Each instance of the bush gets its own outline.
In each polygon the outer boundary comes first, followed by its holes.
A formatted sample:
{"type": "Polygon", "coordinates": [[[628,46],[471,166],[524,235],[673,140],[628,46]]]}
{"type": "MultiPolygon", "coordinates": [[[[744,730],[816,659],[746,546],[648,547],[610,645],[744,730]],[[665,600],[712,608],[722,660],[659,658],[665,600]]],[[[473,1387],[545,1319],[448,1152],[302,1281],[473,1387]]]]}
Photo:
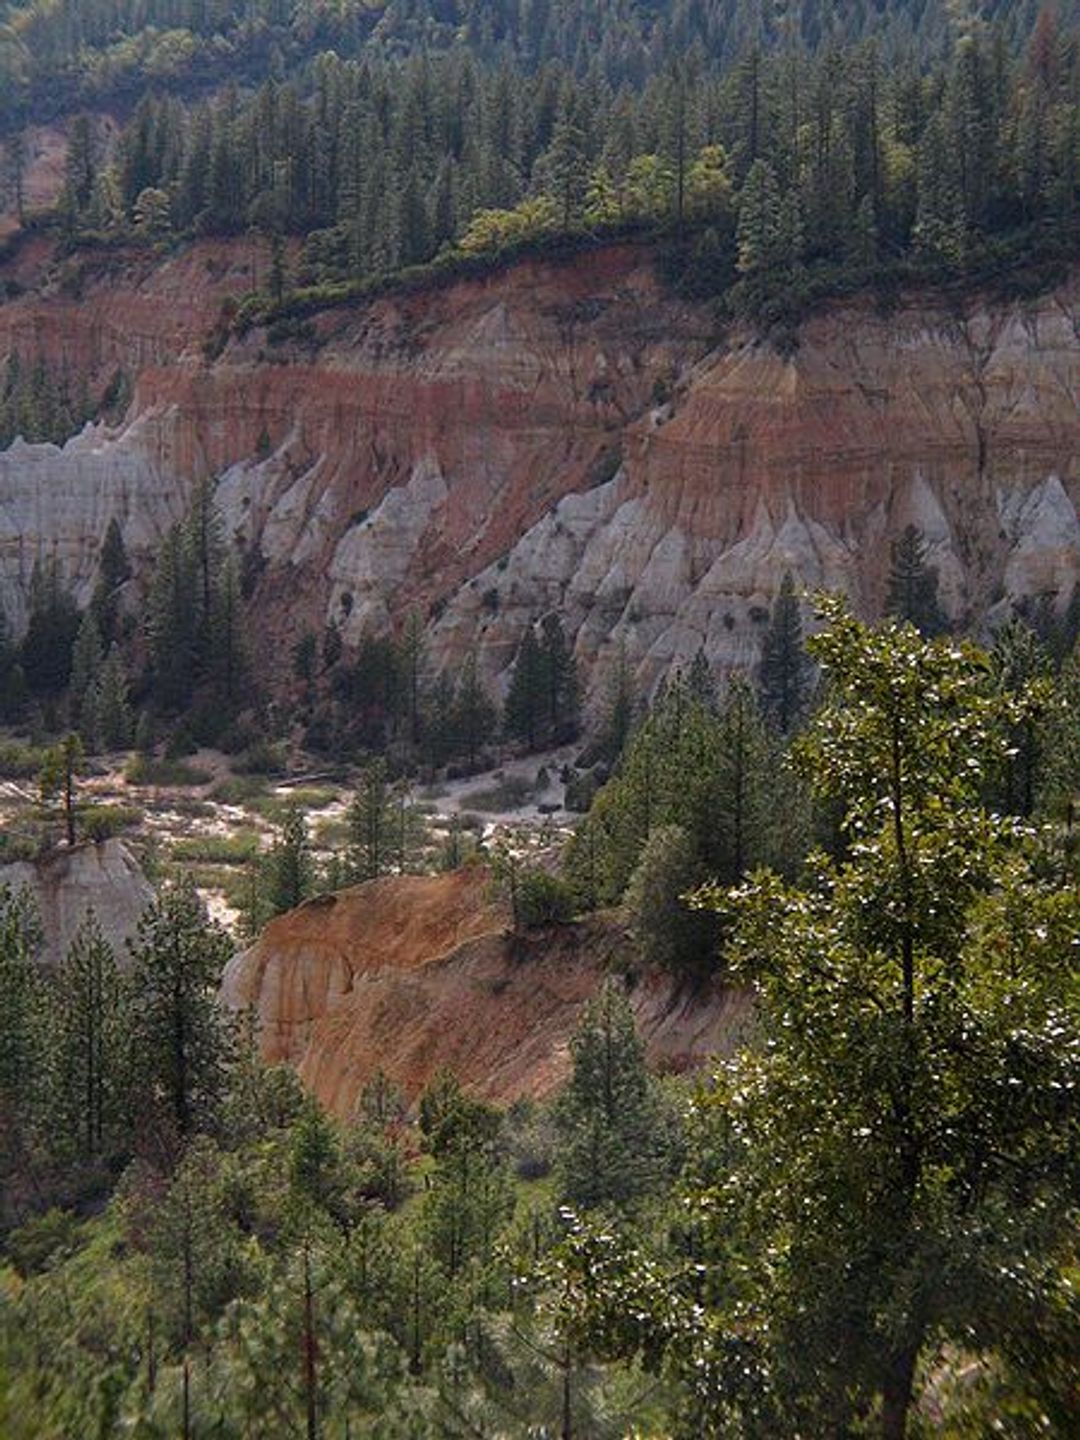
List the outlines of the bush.
{"type": "Polygon", "coordinates": [[[208,773],[181,760],[155,759],[137,754],[129,763],[125,770],[125,779],[128,784],[139,786],[177,787],[198,786],[209,783],[211,777],[208,773]]]}
{"type": "Polygon", "coordinates": [[[506,1115],[506,1142],[514,1172],[519,1179],[528,1182],[541,1180],[553,1170],[558,1137],[552,1114],[547,1107],[540,1108],[534,1101],[526,1099],[514,1103],[506,1115]]]}
{"type": "Polygon", "coordinates": [[[671,825],[655,829],[646,841],[625,893],[633,933],[646,963],[677,973],[701,973],[709,969],[719,949],[717,919],[713,912],[693,910],[683,897],[708,879],[689,835],[681,826],[671,825]]]}
{"type": "Polygon", "coordinates": [[[254,775],[263,776],[278,775],[284,772],[286,765],[283,745],[260,738],[232,761],[232,768],[235,774],[247,776],[254,775]]]}
{"type": "Polygon", "coordinates": [[[27,1222],[9,1234],[5,1243],[6,1254],[16,1270],[24,1279],[43,1272],[52,1258],[60,1251],[69,1251],[74,1248],[78,1235],[78,1222],[73,1214],[54,1207],[27,1222]]]}
{"type": "Polygon", "coordinates": [[[575,908],[573,893],[568,883],[559,877],[540,870],[525,871],[517,880],[517,922],[526,928],[538,928],[567,923],[573,919],[575,908]]]}
{"type": "Polygon", "coordinates": [[[254,801],[266,798],[267,784],[263,777],[255,775],[232,775],[216,781],[210,793],[213,799],[223,804],[238,805],[249,805],[254,801]]]}
{"type": "Polygon", "coordinates": [[[139,825],[143,818],[143,811],[137,807],[113,804],[90,805],[81,809],[79,821],[81,830],[86,839],[99,843],[113,837],[122,831],[139,825]]]}
{"type": "Polygon", "coordinates": [[[41,768],[43,760],[43,751],[33,746],[13,741],[0,742],[0,777],[10,779],[35,779],[41,768]]]}
{"type": "Polygon", "coordinates": [[[594,769],[572,775],[566,783],[564,797],[564,805],[567,810],[584,814],[589,810],[596,795],[601,787],[601,782],[594,769]]]}

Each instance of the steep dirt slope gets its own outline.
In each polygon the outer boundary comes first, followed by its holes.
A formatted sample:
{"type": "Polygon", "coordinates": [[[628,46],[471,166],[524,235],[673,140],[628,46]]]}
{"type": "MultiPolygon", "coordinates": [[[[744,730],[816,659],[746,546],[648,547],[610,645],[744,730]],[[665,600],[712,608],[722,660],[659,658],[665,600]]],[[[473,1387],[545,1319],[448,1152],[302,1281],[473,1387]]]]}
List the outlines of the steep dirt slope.
{"type": "Polygon", "coordinates": [[[115,512],[135,556],[145,560],[198,477],[212,476],[247,573],[268,656],[302,628],[338,623],[347,642],[418,607],[433,618],[435,660],[453,664],[475,644],[489,677],[504,673],[526,623],[553,606],[563,610],[586,668],[624,643],[646,683],[702,646],[721,670],[754,662],[767,606],[785,569],[807,584],[844,587],[871,613],[881,602],[890,539],[913,519],[925,530],[954,616],[980,619],[1010,598],[1044,596],[1064,606],[1080,573],[1080,278],[1027,303],[913,298],[886,317],[864,301],[837,306],[808,321],[793,355],[717,325],[712,307],[679,302],[661,290],[647,248],[615,245],[563,263],[528,261],[491,277],[326,312],[276,345],[264,331],[208,349],[225,297],[243,291],[267,264],[264,248],[205,244],[159,259],[138,254],[70,259],[58,268],[34,249],[18,258],[24,294],[0,308],[0,354],[13,343],[89,369],[99,380],[121,365],[136,383],[132,410],[118,431],[91,430],[62,449],[18,446],[0,457],[0,597],[17,625],[33,556],[54,550],[84,594],[92,579],[96,537],[115,512]]]}
{"type": "MultiPolygon", "coordinates": [[[[569,1072],[568,1042],[584,1002],[595,993],[606,967],[627,947],[618,927],[601,918],[520,938],[507,934],[505,911],[490,898],[490,876],[477,868],[448,875],[384,878],[305,905],[271,923],[257,943],[229,965],[222,988],[231,1008],[255,1007],[260,1019],[262,1052],[268,1060],[295,1063],[304,1082],[336,1113],[349,1115],[365,1082],[381,1067],[414,1097],[440,1066],[449,1066],[468,1087],[498,1103],[551,1092],[569,1072]]],[[[694,996],[679,993],[664,976],[641,980],[631,997],[653,1064],[681,1070],[728,1046],[746,1014],[745,997],[718,987],[694,996]]]]}

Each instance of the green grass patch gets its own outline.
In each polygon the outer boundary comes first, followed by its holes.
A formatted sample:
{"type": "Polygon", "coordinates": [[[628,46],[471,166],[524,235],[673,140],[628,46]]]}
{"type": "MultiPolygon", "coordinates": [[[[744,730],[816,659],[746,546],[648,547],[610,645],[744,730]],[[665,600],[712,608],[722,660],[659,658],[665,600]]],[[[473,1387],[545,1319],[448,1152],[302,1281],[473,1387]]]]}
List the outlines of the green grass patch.
{"type": "Polygon", "coordinates": [[[226,901],[235,908],[240,909],[245,904],[250,893],[250,871],[246,865],[201,863],[179,863],[174,860],[166,868],[167,873],[174,877],[182,874],[193,882],[198,889],[214,891],[222,894],[226,901]]]}
{"type": "Polygon", "coordinates": [[[212,834],[177,839],[172,846],[172,858],[177,862],[234,866],[247,864],[257,856],[259,851],[258,837],[252,832],[226,835],[212,834]]]}
{"type": "Polygon", "coordinates": [[[340,794],[336,789],[324,787],[311,787],[309,788],[298,788],[276,793],[270,798],[283,801],[287,804],[293,804],[306,811],[324,809],[338,800],[340,794]]]}

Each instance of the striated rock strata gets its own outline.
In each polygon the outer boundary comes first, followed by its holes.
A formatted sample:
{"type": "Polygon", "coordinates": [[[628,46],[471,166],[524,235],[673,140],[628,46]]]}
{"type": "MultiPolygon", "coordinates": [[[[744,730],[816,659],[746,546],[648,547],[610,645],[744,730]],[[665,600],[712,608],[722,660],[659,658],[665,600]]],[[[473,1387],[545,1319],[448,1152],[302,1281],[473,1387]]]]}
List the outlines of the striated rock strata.
{"type": "Polygon", "coordinates": [[[966,304],[917,295],[886,317],[865,301],[840,304],[808,321],[790,357],[742,334],[719,332],[711,307],[676,301],[660,289],[648,250],[623,244],[562,263],[527,261],[495,276],[326,312],[281,344],[263,332],[209,347],[224,299],[245,289],[266,259],[256,246],[199,244],[159,262],[139,255],[83,260],[74,281],[37,240],[13,261],[25,293],[0,308],[0,347],[39,348],[102,381],[118,367],[128,370],[136,395],[123,426],[91,429],[62,448],[16,446],[0,457],[0,599],[18,625],[33,557],[54,552],[82,595],[93,581],[95,539],[115,512],[137,560],[145,561],[199,477],[214,476],[230,532],[242,551],[267,654],[303,629],[338,623],[346,640],[397,622],[413,605],[432,617],[435,662],[454,665],[475,645],[489,678],[504,675],[525,624],[552,607],[563,611],[586,668],[624,644],[646,684],[702,647],[720,669],[754,663],[767,607],[785,569],[806,585],[844,588],[871,614],[883,597],[890,539],[912,520],[925,532],[953,616],[977,622],[1023,596],[1065,606],[1080,575],[1080,278],[1032,301],[966,304]]]}

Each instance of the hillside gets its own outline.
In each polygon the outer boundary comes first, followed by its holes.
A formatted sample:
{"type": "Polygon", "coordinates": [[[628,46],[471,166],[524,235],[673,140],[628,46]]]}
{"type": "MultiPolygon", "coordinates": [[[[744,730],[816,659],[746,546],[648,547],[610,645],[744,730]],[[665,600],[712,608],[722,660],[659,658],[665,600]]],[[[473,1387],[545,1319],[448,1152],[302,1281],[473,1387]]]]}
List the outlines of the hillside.
{"type": "Polygon", "coordinates": [[[52,553],[84,602],[93,583],[97,544],[114,514],[144,582],[162,533],[183,514],[195,481],[210,477],[242,563],[251,642],[262,655],[335,624],[347,646],[420,608],[437,668],[454,664],[475,647],[487,677],[504,677],[527,623],[558,608],[587,673],[623,646],[646,686],[702,647],[720,670],[753,665],[768,605],[786,569],[805,585],[845,589],[869,615],[881,608],[890,541],[911,521],[923,528],[952,618],[982,628],[1004,602],[1065,610],[1080,572],[1080,423],[1073,398],[1080,385],[1080,284],[1076,275],[1030,300],[914,293],[885,315],[868,299],[835,304],[811,317],[790,354],[736,326],[719,327],[711,304],[678,299],[661,285],[648,246],[608,245],[565,261],[527,260],[484,278],[337,308],[318,315],[298,337],[273,343],[261,328],[212,348],[222,306],[265,256],[255,241],[202,242],[161,259],[136,250],[56,263],[44,238],[24,246],[0,274],[22,290],[0,310],[0,351],[36,344],[54,366],[78,368],[98,387],[122,370],[134,395],[120,423],[91,428],[62,447],[17,445],[0,455],[0,599],[17,629],[23,620],[33,557],[52,553]]]}
{"type": "MultiPolygon", "coordinates": [[[[503,908],[490,898],[491,874],[476,868],[436,877],[389,877],[315,900],[271,922],[256,944],[227,967],[222,992],[226,1004],[239,1011],[253,1006],[259,1015],[261,1052],[267,1061],[296,1064],[303,1082],[333,1113],[348,1119],[363,1089],[380,1069],[413,1100],[442,1068],[452,1071],[470,1091],[504,1107],[522,1098],[547,1098],[565,1081],[570,1069],[569,1043],[586,1001],[595,995],[611,965],[632,958],[632,948],[612,916],[595,916],[578,924],[514,936],[503,908]]],[[[693,992],[664,976],[641,978],[629,996],[653,1067],[684,1070],[732,1047],[748,1014],[744,995],[715,982],[693,992]]]]}

